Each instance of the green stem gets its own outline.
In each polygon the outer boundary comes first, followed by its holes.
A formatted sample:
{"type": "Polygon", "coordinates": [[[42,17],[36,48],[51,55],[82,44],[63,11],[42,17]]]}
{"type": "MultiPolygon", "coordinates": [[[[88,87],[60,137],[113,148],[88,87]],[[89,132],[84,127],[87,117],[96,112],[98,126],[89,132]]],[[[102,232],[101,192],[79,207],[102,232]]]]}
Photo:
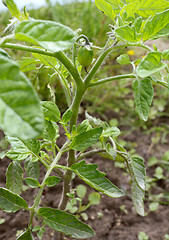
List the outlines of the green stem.
{"type": "Polygon", "coordinates": [[[76,43],[77,42],[81,39],[83,38],[88,46],[89,44],[90,46],[90,41],[89,40],[86,36],[82,34],[83,35],[81,35],[76,39],[76,43]]]}
{"type": "Polygon", "coordinates": [[[92,156],[96,154],[101,153],[107,151],[104,149],[95,149],[90,151],[89,151],[82,154],[78,156],[77,155],[77,159],[76,157],[77,161],[84,159],[84,158],[92,156]]]}
{"type": "Polygon", "coordinates": [[[90,82],[97,71],[105,58],[108,54],[109,52],[113,50],[112,47],[110,47],[105,50],[103,52],[99,57],[91,69],[89,73],[84,80],[86,88],[87,87],[88,87],[89,82],[90,82]]]}
{"type": "Polygon", "coordinates": [[[167,83],[168,82],[165,82],[157,80],[157,83],[165,87],[166,88],[168,88],[169,86],[167,83]]]}
{"type": "Polygon", "coordinates": [[[73,64],[67,56],[62,52],[51,52],[44,49],[35,48],[35,47],[21,45],[19,44],[8,43],[4,43],[0,45],[0,47],[7,48],[15,49],[17,50],[21,50],[29,52],[32,52],[40,54],[46,55],[57,58],[66,68],[72,76],[76,83],[76,84],[81,85],[83,85],[83,83],[82,79],[79,74],[79,73],[73,64]]]}
{"type": "Polygon", "coordinates": [[[31,214],[29,224],[29,226],[31,226],[34,214],[36,213],[34,212],[37,212],[38,207],[40,203],[41,197],[42,194],[45,187],[46,183],[45,183],[47,178],[48,178],[55,167],[55,166],[61,157],[67,147],[69,143],[68,141],[67,141],[60,150],[56,156],[54,160],[51,164],[48,170],[47,171],[45,176],[43,180],[40,188],[38,193],[36,197],[33,205],[31,209],[31,214]]]}
{"type": "MultiPolygon", "coordinates": [[[[70,122],[70,132],[72,131],[72,127],[77,124],[77,120],[80,104],[82,100],[85,90],[83,86],[83,88],[79,88],[79,86],[77,86],[77,90],[76,93],[72,106],[72,116],[70,122]]],[[[64,177],[63,193],[62,196],[59,206],[59,209],[63,210],[66,208],[69,198],[67,195],[67,193],[69,193],[71,189],[72,173],[72,171],[68,170],[67,170],[64,177]]],[[[69,150],[69,153],[67,162],[67,166],[70,167],[76,162],[75,151],[73,150],[69,150]]]]}
{"type": "Polygon", "coordinates": [[[146,45],[140,43],[136,43],[132,44],[127,43],[125,44],[113,45],[105,49],[101,55],[99,57],[92,67],[89,73],[84,80],[86,89],[88,87],[90,82],[96,73],[106,56],[112,51],[114,52],[120,49],[132,46],[132,47],[137,46],[137,47],[141,47],[149,51],[153,51],[153,49],[146,45]]]}
{"type": "Polygon", "coordinates": [[[126,74],[124,75],[119,75],[106,78],[98,80],[98,81],[94,83],[91,83],[87,86],[90,87],[91,87],[102,84],[112,81],[114,81],[119,79],[132,78],[136,78],[135,74],[126,74]]]}

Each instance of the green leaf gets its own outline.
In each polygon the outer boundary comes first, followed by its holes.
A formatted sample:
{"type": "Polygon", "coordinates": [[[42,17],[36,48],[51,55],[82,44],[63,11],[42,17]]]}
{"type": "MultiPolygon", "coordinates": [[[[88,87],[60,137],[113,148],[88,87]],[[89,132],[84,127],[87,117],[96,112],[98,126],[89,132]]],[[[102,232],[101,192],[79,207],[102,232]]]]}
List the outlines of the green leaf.
{"type": "Polygon", "coordinates": [[[24,199],[19,196],[18,195],[13,193],[6,189],[1,187],[0,190],[0,208],[6,212],[15,212],[21,208],[27,209],[28,208],[27,204],[24,199]]]}
{"type": "Polygon", "coordinates": [[[17,40],[28,42],[39,45],[44,48],[48,50],[53,52],[57,52],[69,49],[73,44],[75,41],[75,34],[72,29],[59,23],[54,22],[50,21],[38,20],[30,20],[28,21],[23,21],[18,24],[15,29],[15,36],[17,40]]]}
{"type": "Polygon", "coordinates": [[[151,82],[152,81],[148,78],[146,78],[142,80],[138,80],[136,79],[133,83],[133,90],[135,94],[135,98],[134,99],[136,110],[142,120],[143,119],[145,122],[148,118],[149,110],[153,99],[153,95],[154,93],[153,88],[151,82]]]}
{"type": "Polygon", "coordinates": [[[39,163],[37,162],[33,162],[32,163],[31,158],[27,158],[25,162],[24,166],[26,173],[28,176],[37,180],[39,179],[39,163]]]}
{"type": "Polygon", "coordinates": [[[21,14],[18,8],[17,7],[17,6],[13,0],[6,0],[6,2],[7,6],[13,17],[16,17],[18,20],[20,18],[21,14]]]}
{"type": "Polygon", "coordinates": [[[135,210],[139,215],[144,216],[145,216],[144,209],[144,195],[145,195],[143,190],[140,188],[136,182],[136,181],[133,180],[132,183],[132,199],[134,206],[135,210]]]}
{"type": "Polygon", "coordinates": [[[100,137],[102,133],[103,129],[104,128],[94,128],[96,129],[92,129],[86,132],[84,132],[80,134],[75,137],[70,145],[70,148],[77,151],[83,151],[88,148],[97,141],[100,137]]]}
{"type": "Polygon", "coordinates": [[[77,186],[76,189],[76,193],[79,198],[82,199],[85,197],[87,190],[86,186],[81,184],[77,186]]]}
{"type": "MultiPolygon", "coordinates": [[[[114,9],[113,9],[111,4],[107,1],[101,0],[95,0],[95,3],[98,9],[99,9],[108,16],[112,19],[114,19],[116,15],[114,9]]],[[[118,2],[120,1],[116,1],[114,2],[118,2]]],[[[117,7],[116,5],[115,7],[117,7]]]]}
{"type": "Polygon", "coordinates": [[[146,190],[145,179],[145,174],[146,174],[145,170],[144,159],[143,159],[140,157],[132,157],[132,159],[130,159],[129,167],[132,174],[138,185],[142,190],[146,190]]]}
{"type": "Polygon", "coordinates": [[[168,8],[169,8],[169,2],[166,0],[161,0],[157,1],[151,0],[138,0],[140,1],[132,0],[128,0],[124,1],[116,0],[117,1],[111,0],[95,0],[95,3],[98,8],[113,20],[119,13],[120,12],[121,17],[125,11],[128,18],[133,17],[135,17],[136,14],[145,18],[147,18],[154,15],[156,13],[161,12],[168,8]]]}
{"type": "Polygon", "coordinates": [[[32,53],[32,54],[36,59],[40,60],[40,62],[46,66],[54,68],[58,68],[59,66],[58,62],[55,57],[53,57],[46,55],[36,53],[32,53]]]}
{"type": "Polygon", "coordinates": [[[59,109],[55,103],[48,101],[45,101],[41,102],[41,103],[44,113],[44,115],[46,120],[51,121],[58,122],[60,119],[60,113],[59,109]]]}
{"type": "Polygon", "coordinates": [[[72,116],[72,110],[71,109],[67,109],[65,113],[63,114],[62,119],[63,124],[64,123],[68,123],[70,120],[72,116]]]}
{"type": "Polygon", "coordinates": [[[115,160],[117,156],[116,150],[112,147],[110,143],[107,143],[106,146],[106,150],[105,148],[106,151],[103,156],[105,155],[105,159],[106,158],[110,159],[115,160]]]}
{"type": "Polygon", "coordinates": [[[95,192],[94,192],[90,194],[88,198],[90,203],[90,204],[95,205],[101,204],[100,203],[100,199],[101,197],[99,193],[95,192]]]}
{"type": "Polygon", "coordinates": [[[4,223],[5,222],[5,218],[0,218],[0,225],[4,223]]]}
{"type": "Polygon", "coordinates": [[[168,60],[169,62],[169,49],[165,50],[162,52],[162,57],[164,60],[168,60]]]}
{"type": "Polygon", "coordinates": [[[80,215],[83,219],[85,221],[89,220],[88,219],[88,215],[84,212],[82,213],[80,213],[80,215]]]}
{"type": "Polygon", "coordinates": [[[137,74],[142,78],[144,78],[151,75],[152,74],[162,70],[163,69],[167,66],[166,64],[161,62],[161,53],[159,52],[151,52],[149,53],[148,53],[146,57],[141,61],[137,68],[137,74]]]}
{"type": "Polygon", "coordinates": [[[144,23],[142,17],[137,17],[134,22],[134,28],[137,30],[135,31],[139,33],[143,23],[144,23]]]}
{"type": "Polygon", "coordinates": [[[27,185],[32,188],[36,188],[40,187],[40,184],[37,180],[30,177],[29,178],[25,178],[24,180],[27,185]]]}
{"type": "Polygon", "coordinates": [[[27,78],[20,70],[18,65],[14,61],[0,55],[0,127],[6,132],[10,134],[26,140],[26,139],[33,138],[39,136],[42,131],[43,127],[43,113],[40,104],[39,100],[32,86],[27,78]]]}
{"type": "Polygon", "coordinates": [[[169,9],[161,13],[157,13],[152,19],[150,19],[147,21],[143,30],[143,41],[154,39],[156,39],[163,36],[168,36],[169,32],[169,9]]]}
{"type": "Polygon", "coordinates": [[[59,127],[55,122],[47,121],[46,119],[45,123],[45,127],[44,131],[42,135],[43,139],[48,141],[51,142],[55,141],[59,136],[59,127]]]}
{"type": "Polygon", "coordinates": [[[85,119],[84,121],[80,123],[77,127],[77,133],[80,134],[83,132],[85,132],[91,129],[92,128],[90,124],[88,119],[85,119]]]}
{"type": "Polygon", "coordinates": [[[110,137],[114,138],[120,135],[121,132],[120,131],[117,127],[110,127],[105,130],[103,130],[102,136],[105,137],[110,137]]]}
{"type": "Polygon", "coordinates": [[[123,54],[121,55],[116,59],[119,64],[124,65],[131,64],[130,58],[129,58],[128,54],[123,54]]]}
{"type": "Polygon", "coordinates": [[[57,209],[47,208],[40,208],[38,211],[38,215],[43,218],[44,221],[46,225],[52,228],[56,231],[61,232],[74,238],[89,238],[94,236],[95,234],[93,230],[87,225],[83,223],[74,216],[70,214],[63,211],[57,209]]]}
{"type": "Polygon", "coordinates": [[[147,18],[154,15],[156,13],[161,12],[168,8],[169,8],[169,2],[166,0],[161,0],[157,1],[151,0],[140,0],[139,7],[138,11],[136,13],[141,16],[145,18],[147,18]]]}
{"type": "Polygon", "coordinates": [[[15,161],[11,162],[7,169],[6,178],[6,188],[10,190],[10,191],[19,195],[21,192],[23,184],[23,171],[21,167],[19,162],[15,161]]]}
{"type": "Polygon", "coordinates": [[[158,209],[159,205],[159,203],[157,202],[153,202],[149,204],[149,210],[152,211],[156,211],[158,209]]]}
{"type": "Polygon", "coordinates": [[[61,180],[59,177],[53,176],[49,176],[45,181],[45,183],[47,187],[52,187],[58,184],[61,180]]]}
{"type": "Polygon", "coordinates": [[[131,157],[133,158],[126,159],[128,168],[131,175],[132,185],[132,198],[136,212],[142,216],[144,216],[144,204],[143,200],[144,198],[145,184],[145,169],[144,160],[140,157],[131,157]]]}
{"type": "Polygon", "coordinates": [[[16,161],[20,161],[25,159],[29,156],[31,155],[38,158],[39,157],[40,147],[40,143],[39,141],[35,139],[31,140],[26,140],[26,141],[18,139],[19,138],[13,137],[8,136],[8,139],[11,145],[11,149],[7,152],[7,156],[11,159],[16,161]]]}
{"type": "Polygon", "coordinates": [[[31,233],[30,229],[27,230],[20,235],[17,239],[18,240],[33,240],[34,239],[31,233]]]}
{"type": "Polygon", "coordinates": [[[149,237],[146,233],[141,231],[140,233],[139,231],[138,240],[148,240],[149,238],[149,237]]]}
{"type": "Polygon", "coordinates": [[[90,121],[88,122],[92,125],[91,126],[95,128],[96,127],[103,127],[101,128],[106,129],[110,126],[107,124],[107,122],[100,120],[102,119],[96,118],[88,114],[86,110],[85,115],[85,117],[90,121]]]}
{"type": "Polygon", "coordinates": [[[117,38],[120,38],[120,40],[125,41],[131,43],[133,43],[140,42],[141,38],[141,34],[137,33],[136,29],[134,28],[136,27],[131,27],[127,25],[125,26],[120,27],[116,29],[115,28],[115,33],[117,38]]]}
{"type": "Polygon", "coordinates": [[[21,61],[18,62],[21,70],[23,71],[21,72],[24,72],[36,70],[36,64],[39,63],[38,61],[31,57],[22,57],[21,61]]]}
{"type": "Polygon", "coordinates": [[[134,15],[137,11],[139,9],[139,5],[138,1],[130,1],[130,3],[124,5],[124,6],[120,12],[121,17],[125,11],[126,12],[126,16],[127,14],[126,18],[134,17],[134,15]]]}
{"type": "Polygon", "coordinates": [[[106,178],[105,177],[105,173],[99,172],[97,169],[97,165],[95,164],[85,164],[85,161],[82,161],[78,163],[72,165],[72,170],[83,180],[89,185],[99,191],[109,196],[114,198],[116,197],[120,197],[124,195],[124,193],[113,184],[106,178]]]}

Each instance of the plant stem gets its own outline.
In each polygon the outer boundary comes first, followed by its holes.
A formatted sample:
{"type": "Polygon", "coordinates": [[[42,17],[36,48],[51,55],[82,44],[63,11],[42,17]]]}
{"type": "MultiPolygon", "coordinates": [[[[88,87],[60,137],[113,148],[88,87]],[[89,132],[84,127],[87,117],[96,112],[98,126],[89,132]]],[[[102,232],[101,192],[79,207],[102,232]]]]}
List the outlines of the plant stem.
{"type": "Polygon", "coordinates": [[[42,193],[43,193],[44,188],[46,184],[46,179],[48,178],[55,167],[55,166],[61,157],[67,147],[69,143],[69,141],[67,141],[60,150],[56,156],[54,160],[51,164],[45,175],[38,193],[36,197],[33,205],[31,209],[31,214],[29,223],[29,227],[31,226],[34,214],[36,213],[34,212],[37,212],[38,207],[40,203],[42,193]]]}
{"type": "MultiPolygon", "coordinates": [[[[76,93],[72,106],[72,116],[70,122],[70,132],[72,131],[72,127],[77,124],[77,120],[80,104],[82,100],[85,90],[83,86],[83,88],[79,88],[79,86],[77,86],[77,90],[76,93]]],[[[69,198],[67,195],[67,193],[69,193],[71,188],[72,172],[69,170],[67,170],[64,177],[64,181],[63,192],[61,201],[59,205],[59,209],[63,210],[65,209],[68,202],[69,198]]],[[[69,150],[69,153],[67,162],[67,166],[70,167],[76,162],[75,153],[75,151],[73,150],[69,150]]]]}
{"type": "Polygon", "coordinates": [[[90,87],[91,87],[106,83],[112,81],[118,80],[119,79],[132,78],[136,78],[135,74],[127,74],[123,75],[119,75],[106,78],[98,80],[97,82],[91,83],[87,86],[90,87]]]}
{"type": "Polygon", "coordinates": [[[99,153],[105,152],[107,150],[103,149],[96,149],[89,151],[82,154],[76,157],[78,158],[76,158],[78,161],[87,157],[89,157],[99,153]]]}
{"type": "Polygon", "coordinates": [[[106,56],[112,51],[114,52],[120,49],[132,46],[135,47],[133,46],[141,47],[149,51],[153,51],[154,50],[150,47],[144,44],[138,43],[128,44],[130,43],[122,43],[124,44],[115,45],[115,44],[105,49],[101,55],[99,57],[92,67],[89,73],[84,80],[86,89],[88,87],[90,82],[96,73],[106,56]]]}

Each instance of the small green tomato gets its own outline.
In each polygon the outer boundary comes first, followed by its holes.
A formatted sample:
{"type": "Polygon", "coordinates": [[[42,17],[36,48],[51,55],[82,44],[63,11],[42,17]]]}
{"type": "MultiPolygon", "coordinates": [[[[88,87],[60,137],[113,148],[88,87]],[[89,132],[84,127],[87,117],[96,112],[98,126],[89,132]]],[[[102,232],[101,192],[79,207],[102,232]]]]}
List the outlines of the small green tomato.
{"type": "Polygon", "coordinates": [[[78,51],[77,58],[77,59],[81,65],[85,68],[86,68],[91,65],[91,64],[93,60],[93,51],[91,47],[89,46],[91,45],[83,45],[85,46],[81,46],[78,51]]]}

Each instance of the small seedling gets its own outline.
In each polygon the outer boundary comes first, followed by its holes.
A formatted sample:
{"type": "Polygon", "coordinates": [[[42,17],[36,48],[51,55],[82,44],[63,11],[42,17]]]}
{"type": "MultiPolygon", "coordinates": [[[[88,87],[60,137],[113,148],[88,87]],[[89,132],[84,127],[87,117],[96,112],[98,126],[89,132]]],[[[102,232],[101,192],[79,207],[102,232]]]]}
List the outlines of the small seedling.
{"type": "Polygon", "coordinates": [[[148,240],[149,238],[149,237],[146,233],[141,231],[138,236],[138,240],[148,240]]]}
{"type": "Polygon", "coordinates": [[[80,184],[80,186],[79,184],[73,193],[72,191],[71,199],[68,203],[67,208],[68,211],[72,213],[76,214],[77,217],[81,216],[85,221],[88,220],[88,216],[86,212],[87,209],[93,205],[97,205],[100,204],[100,197],[101,197],[99,193],[97,192],[90,193],[87,197],[87,187],[84,185],[80,184]],[[83,200],[85,197],[86,196],[88,199],[88,204],[86,205],[83,204],[83,200]],[[75,191],[77,196],[76,198],[75,196],[75,191]]]}

